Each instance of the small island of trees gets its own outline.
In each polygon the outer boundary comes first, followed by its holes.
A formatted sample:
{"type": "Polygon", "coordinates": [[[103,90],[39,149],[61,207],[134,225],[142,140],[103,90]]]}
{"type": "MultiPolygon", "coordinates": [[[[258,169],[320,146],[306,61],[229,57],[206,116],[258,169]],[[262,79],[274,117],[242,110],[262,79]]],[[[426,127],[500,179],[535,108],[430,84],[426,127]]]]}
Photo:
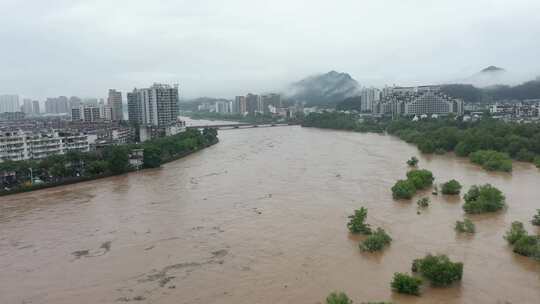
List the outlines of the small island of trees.
{"type": "Polygon", "coordinates": [[[529,235],[525,229],[523,223],[518,221],[512,223],[510,230],[507,231],[504,237],[507,241],[513,248],[513,251],[518,254],[540,260],[540,236],[536,235],[529,235]]]}
{"type": "Polygon", "coordinates": [[[427,170],[412,170],[407,173],[407,180],[398,180],[391,190],[392,190],[393,198],[396,199],[411,199],[415,195],[417,190],[421,190],[425,189],[429,187],[433,184],[434,178],[432,172],[427,170]]]}
{"type": "Polygon", "coordinates": [[[456,221],[455,228],[456,232],[461,233],[468,233],[470,234],[475,233],[476,229],[474,223],[469,219],[464,219],[464,221],[456,221]]]}
{"type": "Polygon", "coordinates": [[[475,214],[490,212],[495,212],[500,210],[505,207],[505,197],[500,190],[496,188],[489,184],[486,184],[481,186],[473,185],[469,190],[464,196],[465,204],[464,202],[463,208],[466,213],[475,214]]]}
{"type": "Polygon", "coordinates": [[[405,273],[401,273],[397,272],[394,275],[391,285],[392,290],[399,293],[420,296],[420,287],[422,283],[422,279],[409,275],[405,273]]]}
{"type": "Polygon", "coordinates": [[[459,195],[462,187],[460,183],[457,180],[453,179],[443,184],[441,190],[443,194],[448,195],[459,195]]]}
{"type": "Polygon", "coordinates": [[[367,238],[359,244],[359,248],[363,251],[369,252],[373,252],[381,250],[386,246],[390,244],[392,240],[390,236],[386,232],[383,228],[378,228],[373,232],[370,225],[366,223],[367,213],[368,213],[367,208],[361,207],[361,209],[355,210],[354,214],[349,216],[349,221],[347,225],[350,232],[354,234],[358,234],[367,235],[367,238]]]}
{"type": "Polygon", "coordinates": [[[412,264],[412,271],[420,273],[425,278],[430,281],[432,286],[439,287],[444,287],[462,279],[463,271],[463,263],[459,262],[453,262],[445,255],[434,255],[428,254],[423,258],[414,260],[412,264]]]}

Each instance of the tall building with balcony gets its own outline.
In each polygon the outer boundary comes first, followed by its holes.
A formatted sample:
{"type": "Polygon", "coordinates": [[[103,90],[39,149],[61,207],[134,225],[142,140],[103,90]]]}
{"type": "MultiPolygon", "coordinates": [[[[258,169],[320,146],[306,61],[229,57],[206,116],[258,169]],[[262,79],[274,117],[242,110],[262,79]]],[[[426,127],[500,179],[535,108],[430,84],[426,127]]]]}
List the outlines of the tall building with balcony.
{"type": "Polygon", "coordinates": [[[64,131],[53,131],[25,132],[21,130],[16,131],[0,132],[0,163],[7,160],[16,161],[34,159],[42,159],[51,155],[64,154],[70,151],[89,152],[89,146],[87,136],[78,132],[64,131]]]}
{"type": "Polygon", "coordinates": [[[96,121],[102,120],[102,112],[101,108],[96,106],[90,105],[81,105],[80,107],[71,109],[71,113],[72,121],[97,122],[96,121]]]}
{"type": "Polygon", "coordinates": [[[111,109],[112,111],[111,120],[114,121],[122,121],[123,119],[123,110],[122,97],[122,93],[113,89],[110,89],[108,95],[108,105],[111,109]]]}
{"type": "Polygon", "coordinates": [[[135,89],[127,95],[128,99],[128,109],[129,121],[140,125],[159,126],[159,127],[166,126],[176,123],[178,114],[178,85],[172,86],[164,84],[155,84],[149,88],[141,89],[135,89]]]}

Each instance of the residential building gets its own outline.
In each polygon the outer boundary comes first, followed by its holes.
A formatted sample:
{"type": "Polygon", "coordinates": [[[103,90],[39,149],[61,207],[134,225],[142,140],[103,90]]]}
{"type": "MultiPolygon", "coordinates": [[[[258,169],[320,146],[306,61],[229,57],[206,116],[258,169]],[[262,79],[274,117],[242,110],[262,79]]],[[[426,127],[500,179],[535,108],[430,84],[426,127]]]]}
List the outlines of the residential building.
{"type": "Polygon", "coordinates": [[[261,98],[260,95],[248,93],[246,97],[246,112],[251,115],[262,112],[261,98]]]}
{"type": "Polygon", "coordinates": [[[36,132],[17,130],[18,131],[0,132],[0,162],[8,160],[16,161],[32,159],[41,159],[53,155],[60,154],[64,154],[70,151],[74,151],[85,152],[89,151],[89,146],[87,136],[78,132],[64,131],[34,131],[36,132]]]}
{"type": "Polygon", "coordinates": [[[24,99],[23,101],[22,112],[26,114],[24,115],[31,115],[33,114],[33,110],[32,101],[31,99],[24,99]]]}
{"type": "Polygon", "coordinates": [[[17,112],[6,112],[0,113],[0,121],[17,121],[25,119],[25,113],[19,111],[17,112]]]}
{"type": "Polygon", "coordinates": [[[235,110],[234,113],[236,113],[245,114],[247,111],[247,106],[246,97],[244,96],[236,96],[235,99],[235,103],[236,105],[234,106],[235,110]]]}
{"type": "Polygon", "coordinates": [[[164,84],[155,84],[149,88],[141,89],[134,89],[132,93],[128,93],[128,107],[129,121],[140,125],[165,126],[176,123],[178,115],[178,85],[172,86],[164,84]]]}
{"type": "Polygon", "coordinates": [[[38,100],[34,100],[33,102],[32,100],[32,111],[34,115],[39,115],[41,113],[40,110],[40,104],[38,100]]]}
{"type": "Polygon", "coordinates": [[[111,107],[112,111],[112,115],[111,120],[114,121],[122,121],[123,119],[123,110],[122,97],[122,93],[113,89],[109,89],[108,102],[108,106],[111,107]]]}
{"type": "Polygon", "coordinates": [[[20,112],[19,97],[18,95],[0,95],[0,113],[9,112],[20,112]]]}
{"type": "Polygon", "coordinates": [[[375,88],[365,88],[361,90],[360,111],[363,112],[373,112],[373,106],[375,103],[380,101],[380,99],[381,93],[379,89],[375,88]]]}
{"type": "Polygon", "coordinates": [[[75,108],[71,110],[71,114],[72,120],[73,121],[96,122],[102,119],[101,112],[102,114],[101,108],[96,106],[90,105],[81,105],[79,108],[75,108]]]}
{"type": "Polygon", "coordinates": [[[45,112],[51,114],[65,114],[70,113],[71,107],[70,107],[68,98],[65,96],[58,96],[60,97],[52,98],[47,98],[45,102],[45,112]]]}
{"type": "Polygon", "coordinates": [[[436,86],[422,86],[420,87],[403,87],[385,88],[385,97],[380,101],[375,103],[373,107],[375,114],[386,115],[392,115],[393,117],[402,116],[429,115],[445,115],[449,114],[464,115],[463,100],[450,97],[440,91],[440,87],[436,86]]]}

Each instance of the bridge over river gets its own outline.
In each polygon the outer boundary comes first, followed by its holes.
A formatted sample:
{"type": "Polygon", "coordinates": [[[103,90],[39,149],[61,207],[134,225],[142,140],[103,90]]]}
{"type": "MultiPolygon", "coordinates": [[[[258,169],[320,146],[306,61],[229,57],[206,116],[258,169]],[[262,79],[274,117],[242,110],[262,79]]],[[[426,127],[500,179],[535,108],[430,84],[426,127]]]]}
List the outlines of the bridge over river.
{"type": "Polygon", "coordinates": [[[294,123],[232,123],[230,124],[211,124],[191,126],[188,126],[187,129],[192,129],[215,128],[220,130],[233,129],[235,129],[256,128],[261,127],[278,127],[295,126],[300,124],[294,123]]]}

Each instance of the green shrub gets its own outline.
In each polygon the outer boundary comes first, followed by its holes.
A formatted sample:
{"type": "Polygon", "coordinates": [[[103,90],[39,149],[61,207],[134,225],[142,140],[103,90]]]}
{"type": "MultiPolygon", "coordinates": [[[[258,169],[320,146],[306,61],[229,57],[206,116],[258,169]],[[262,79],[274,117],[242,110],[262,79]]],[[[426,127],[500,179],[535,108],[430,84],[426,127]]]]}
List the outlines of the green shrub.
{"type": "Polygon", "coordinates": [[[433,174],[430,171],[422,169],[423,170],[412,170],[407,173],[407,177],[409,181],[411,181],[416,189],[424,189],[432,185],[434,180],[433,174]]]}
{"type": "Polygon", "coordinates": [[[392,188],[393,199],[409,199],[413,197],[416,192],[416,189],[414,185],[411,181],[407,180],[398,180],[394,186],[392,188]]]}
{"type": "Polygon", "coordinates": [[[430,200],[428,197],[423,197],[425,198],[422,198],[417,201],[417,205],[422,208],[425,208],[429,206],[430,200]]]}
{"type": "Polygon", "coordinates": [[[353,303],[345,293],[341,292],[332,292],[326,299],[326,304],[351,304],[353,303]]]}
{"type": "Polygon", "coordinates": [[[424,277],[430,281],[433,286],[440,287],[447,286],[462,279],[463,271],[463,264],[459,262],[453,262],[445,255],[438,255],[436,256],[429,254],[422,259],[417,259],[413,261],[413,265],[412,267],[413,271],[417,271],[424,277]]]}
{"type": "Polygon", "coordinates": [[[514,244],[513,251],[521,255],[529,257],[540,258],[540,236],[525,235],[519,238],[514,244]]]}
{"type": "Polygon", "coordinates": [[[373,252],[377,251],[382,250],[385,246],[390,244],[392,240],[390,236],[381,228],[377,228],[377,230],[373,233],[367,237],[367,239],[362,242],[361,242],[359,246],[362,251],[373,252]]]}
{"type": "Polygon", "coordinates": [[[540,156],[536,156],[534,160],[534,163],[537,168],[540,168],[540,156]]]}
{"type": "Polygon", "coordinates": [[[404,273],[395,273],[393,279],[391,283],[391,288],[395,291],[399,293],[414,295],[420,295],[420,291],[419,288],[422,283],[422,279],[414,277],[404,273]]]}
{"type": "Polygon", "coordinates": [[[447,182],[442,185],[442,193],[448,195],[455,195],[459,194],[462,187],[460,183],[457,180],[453,179],[447,182]]]}
{"type": "Polygon", "coordinates": [[[469,155],[471,162],[481,165],[485,169],[491,171],[499,171],[510,172],[512,169],[512,162],[508,154],[491,150],[480,150],[475,152],[474,152],[469,155]]]}
{"type": "Polygon", "coordinates": [[[459,233],[475,233],[475,226],[474,224],[471,220],[467,219],[463,220],[465,221],[456,221],[455,230],[459,233]]]}
{"type": "Polygon", "coordinates": [[[367,219],[367,214],[368,212],[366,208],[362,207],[361,209],[357,210],[355,210],[354,215],[350,215],[348,218],[350,219],[347,225],[351,233],[358,234],[358,233],[363,234],[371,234],[371,229],[369,225],[370,224],[365,223],[366,217],[367,219]]]}
{"type": "Polygon", "coordinates": [[[534,215],[532,220],[531,223],[536,226],[540,226],[540,209],[537,209],[537,214],[534,215]]]}
{"type": "Polygon", "coordinates": [[[488,184],[480,186],[472,186],[469,190],[464,196],[465,204],[464,202],[463,208],[466,213],[476,214],[480,213],[491,212],[495,212],[500,210],[504,208],[505,204],[505,197],[500,190],[488,184]]]}
{"type": "Polygon", "coordinates": [[[515,222],[512,222],[510,230],[507,231],[504,237],[508,242],[511,245],[515,244],[518,240],[524,236],[527,236],[527,232],[524,227],[523,223],[522,223],[518,221],[513,221],[515,222]]]}
{"type": "Polygon", "coordinates": [[[407,165],[411,166],[412,167],[416,167],[419,162],[418,158],[417,158],[414,156],[413,156],[407,161],[407,165]]]}
{"type": "Polygon", "coordinates": [[[517,221],[513,222],[509,231],[507,231],[504,237],[510,245],[513,245],[513,251],[518,254],[536,259],[540,259],[540,236],[529,235],[525,229],[523,223],[517,221]]]}

